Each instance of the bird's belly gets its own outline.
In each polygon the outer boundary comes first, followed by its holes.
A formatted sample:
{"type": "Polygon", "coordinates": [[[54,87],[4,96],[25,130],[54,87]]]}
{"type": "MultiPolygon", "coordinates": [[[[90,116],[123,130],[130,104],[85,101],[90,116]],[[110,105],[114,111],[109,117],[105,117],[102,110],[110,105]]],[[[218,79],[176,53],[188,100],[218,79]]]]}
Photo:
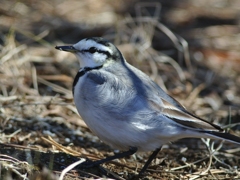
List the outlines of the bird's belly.
{"type": "Polygon", "coordinates": [[[104,114],[103,116],[104,109],[93,107],[91,107],[87,104],[83,104],[79,102],[75,102],[79,113],[82,118],[92,132],[101,140],[115,149],[123,150],[127,150],[131,147],[137,147],[139,151],[150,151],[160,147],[164,144],[169,142],[167,139],[159,137],[156,127],[150,127],[144,124],[134,123],[134,120],[126,119],[119,119],[113,116],[109,119],[104,119],[104,114]]]}

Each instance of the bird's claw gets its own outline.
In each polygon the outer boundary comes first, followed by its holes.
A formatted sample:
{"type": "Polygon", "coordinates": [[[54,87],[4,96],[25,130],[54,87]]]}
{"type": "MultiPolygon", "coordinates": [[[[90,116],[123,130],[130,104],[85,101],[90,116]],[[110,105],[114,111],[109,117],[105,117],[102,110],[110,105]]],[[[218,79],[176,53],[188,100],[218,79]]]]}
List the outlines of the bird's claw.
{"type": "Polygon", "coordinates": [[[91,168],[99,166],[99,164],[97,164],[93,161],[88,159],[84,162],[82,163],[77,167],[82,168],[87,168],[85,169],[90,168],[91,168]]]}

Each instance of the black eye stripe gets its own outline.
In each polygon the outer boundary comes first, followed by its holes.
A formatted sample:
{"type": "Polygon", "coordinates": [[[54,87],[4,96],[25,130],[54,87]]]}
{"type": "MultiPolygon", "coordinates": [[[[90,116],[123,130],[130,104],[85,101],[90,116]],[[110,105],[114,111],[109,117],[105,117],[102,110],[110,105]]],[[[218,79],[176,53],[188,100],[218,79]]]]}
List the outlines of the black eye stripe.
{"type": "Polygon", "coordinates": [[[108,51],[103,51],[98,49],[94,47],[91,47],[91,48],[84,50],[81,51],[86,52],[92,53],[92,54],[96,52],[104,54],[109,58],[111,55],[108,51]]]}
{"type": "Polygon", "coordinates": [[[91,47],[90,49],[89,47],[89,52],[92,53],[93,53],[97,52],[97,48],[93,47],[91,47]]]}

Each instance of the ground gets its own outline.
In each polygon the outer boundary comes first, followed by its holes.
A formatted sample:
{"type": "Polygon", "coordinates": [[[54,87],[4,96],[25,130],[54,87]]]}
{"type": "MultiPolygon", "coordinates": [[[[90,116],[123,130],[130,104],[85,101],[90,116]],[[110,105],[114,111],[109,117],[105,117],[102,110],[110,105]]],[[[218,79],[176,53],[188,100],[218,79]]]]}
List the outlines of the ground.
{"type": "MultiPolygon", "coordinates": [[[[78,114],[74,105],[72,95],[72,83],[79,66],[77,59],[71,54],[55,50],[55,46],[60,45],[73,44],[84,38],[94,36],[103,36],[112,42],[121,50],[128,61],[146,73],[165,90],[185,106],[191,112],[209,121],[219,125],[231,133],[240,136],[240,127],[239,123],[240,113],[240,43],[239,16],[240,2],[236,0],[227,1],[223,0],[214,0],[150,1],[146,2],[133,0],[129,1],[91,0],[87,1],[67,0],[38,1],[34,0],[16,1],[3,0],[0,9],[0,121],[0,177],[7,180],[18,179],[44,180],[65,179],[134,179],[151,152],[143,153],[138,153],[132,156],[107,163],[99,167],[87,169],[78,167],[69,168],[66,175],[64,169],[77,161],[88,159],[95,160],[112,155],[117,152],[102,142],[92,134],[78,114]]],[[[184,139],[164,146],[161,151],[151,165],[142,179],[240,179],[240,146],[226,142],[214,141],[206,139],[184,139]]]]}

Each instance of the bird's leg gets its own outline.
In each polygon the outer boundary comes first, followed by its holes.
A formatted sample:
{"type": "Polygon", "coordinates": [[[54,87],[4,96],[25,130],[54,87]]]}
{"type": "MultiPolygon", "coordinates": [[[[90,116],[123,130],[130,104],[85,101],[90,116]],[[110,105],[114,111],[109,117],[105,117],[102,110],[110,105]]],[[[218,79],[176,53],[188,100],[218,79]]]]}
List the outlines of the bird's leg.
{"type": "Polygon", "coordinates": [[[143,175],[144,171],[145,172],[149,165],[152,161],[157,155],[161,148],[159,148],[154,151],[153,152],[148,159],[144,166],[141,170],[138,175],[139,176],[143,175]]]}
{"type": "Polygon", "coordinates": [[[85,168],[90,168],[95,166],[99,166],[99,165],[112,160],[122,158],[127,156],[132,155],[137,152],[138,149],[135,147],[130,147],[129,150],[124,152],[118,153],[112,156],[107,157],[103,159],[95,161],[86,161],[79,165],[81,168],[81,166],[85,168]]]}

